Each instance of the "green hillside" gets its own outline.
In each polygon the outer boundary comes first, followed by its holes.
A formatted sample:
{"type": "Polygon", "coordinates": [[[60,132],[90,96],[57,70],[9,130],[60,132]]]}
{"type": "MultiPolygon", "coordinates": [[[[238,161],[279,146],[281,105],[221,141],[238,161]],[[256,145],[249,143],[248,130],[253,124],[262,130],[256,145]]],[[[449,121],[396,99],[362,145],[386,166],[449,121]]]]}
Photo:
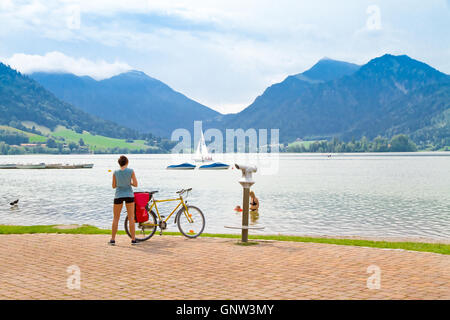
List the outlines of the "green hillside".
{"type": "Polygon", "coordinates": [[[39,153],[61,153],[80,152],[109,153],[120,152],[125,153],[130,152],[132,153],[137,152],[148,153],[167,152],[156,145],[147,145],[145,140],[131,140],[112,138],[99,135],[94,135],[86,131],[79,133],[59,125],[55,130],[47,134],[36,134],[8,126],[0,125],[0,145],[1,143],[0,154],[30,153],[35,151],[39,153]],[[23,147],[11,146],[5,147],[5,143],[9,143],[6,137],[10,134],[28,138],[28,141],[23,140],[23,143],[38,144],[46,144],[46,147],[23,147]],[[84,146],[80,145],[81,140],[84,146]]]}
{"type": "Polygon", "coordinates": [[[157,150],[160,148],[154,147],[150,147],[145,144],[145,140],[135,140],[132,142],[128,142],[124,139],[120,139],[107,137],[99,135],[93,135],[88,132],[78,133],[74,131],[61,126],[58,126],[52,133],[51,135],[56,138],[63,138],[66,143],[74,142],[78,143],[82,139],[86,145],[88,145],[90,149],[94,151],[103,148],[126,148],[132,150],[140,150],[150,148],[157,150]]]}
{"type": "MultiPolygon", "coordinates": [[[[46,142],[48,138],[40,135],[28,132],[15,128],[9,126],[1,125],[0,126],[0,130],[5,131],[13,132],[27,136],[29,139],[29,143],[44,143],[46,142]]],[[[0,136],[0,140],[1,142],[1,138],[0,136]]]]}

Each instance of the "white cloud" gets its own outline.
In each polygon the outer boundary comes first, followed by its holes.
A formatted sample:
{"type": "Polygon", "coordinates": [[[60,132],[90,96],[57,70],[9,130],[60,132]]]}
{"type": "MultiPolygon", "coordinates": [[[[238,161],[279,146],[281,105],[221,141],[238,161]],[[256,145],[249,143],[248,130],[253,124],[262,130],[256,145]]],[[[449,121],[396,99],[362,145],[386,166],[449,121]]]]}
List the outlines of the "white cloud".
{"type": "Polygon", "coordinates": [[[68,56],[60,52],[54,51],[44,54],[46,55],[33,55],[18,53],[9,58],[3,59],[4,63],[8,64],[13,68],[23,73],[27,74],[40,71],[45,72],[61,72],[72,73],[79,76],[90,76],[98,80],[104,79],[132,69],[134,69],[126,63],[116,61],[112,63],[109,63],[103,60],[93,61],[83,58],[76,58],[68,56]]]}
{"type": "Polygon", "coordinates": [[[13,9],[14,8],[14,4],[13,4],[12,0],[4,0],[0,1],[0,10],[8,10],[8,11],[13,9]]]}
{"type": "Polygon", "coordinates": [[[282,0],[126,0],[0,0],[0,56],[8,57],[18,52],[30,54],[57,51],[90,59],[63,57],[32,56],[15,58],[19,67],[32,69],[37,67],[92,75],[100,79],[129,67],[127,63],[168,84],[173,88],[202,103],[222,111],[235,111],[248,105],[270,85],[284,79],[287,75],[303,72],[324,56],[361,64],[383,53],[405,53],[428,62],[444,72],[449,72],[448,45],[448,0],[386,2],[366,0],[347,0],[343,2],[330,0],[308,1],[282,0]],[[122,62],[113,62],[117,58],[122,62]]]}

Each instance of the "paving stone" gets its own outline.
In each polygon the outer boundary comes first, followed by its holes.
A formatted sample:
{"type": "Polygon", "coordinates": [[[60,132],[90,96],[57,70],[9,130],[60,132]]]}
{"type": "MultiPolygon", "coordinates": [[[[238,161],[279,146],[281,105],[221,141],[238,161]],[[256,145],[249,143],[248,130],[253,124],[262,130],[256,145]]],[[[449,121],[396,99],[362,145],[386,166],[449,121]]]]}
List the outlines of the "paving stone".
{"type": "Polygon", "coordinates": [[[109,235],[34,234],[30,235],[0,235],[0,299],[7,299],[450,299],[450,256],[430,253],[310,243],[262,241],[256,246],[236,246],[236,239],[200,238],[192,240],[174,236],[156,237],[132,247],[127,236],[117,236],[115,248],[108,246],[109,235]],[[380,289],[369,289],[366,282],[373,274],[366,272],[369,265],[376,265],[381,269],[380,289]],[[80,290],[67,288],[69,266],[77,266],[80,271],[80,290]]]}

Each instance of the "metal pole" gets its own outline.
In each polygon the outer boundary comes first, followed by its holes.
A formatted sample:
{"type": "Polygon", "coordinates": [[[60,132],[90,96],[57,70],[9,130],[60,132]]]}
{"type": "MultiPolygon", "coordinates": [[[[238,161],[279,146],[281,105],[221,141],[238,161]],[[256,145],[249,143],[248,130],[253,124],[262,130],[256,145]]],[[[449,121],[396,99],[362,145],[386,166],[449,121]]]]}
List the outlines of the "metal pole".
{"type": "Polygon", "coordinates": [[[249,188],[243,188],[243,202],[242,223],[242,227],[243,225],[241,240],[243,242],[248,242],[248,229],[245,227],[248,227],[249,223],[249,188]]]}

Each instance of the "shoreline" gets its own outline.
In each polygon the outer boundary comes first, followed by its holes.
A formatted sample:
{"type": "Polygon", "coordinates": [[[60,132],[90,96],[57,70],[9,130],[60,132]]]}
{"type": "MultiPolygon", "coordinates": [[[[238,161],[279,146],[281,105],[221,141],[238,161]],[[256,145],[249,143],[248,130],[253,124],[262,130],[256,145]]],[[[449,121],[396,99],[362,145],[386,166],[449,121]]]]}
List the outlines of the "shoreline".
{"type": "MultiPolygon", "coordinates": [[[[441,244],[450,244],[450,239],[443,239],[445,238],[440,239],[434,238],[421,237],[413,236],[415,237],[395,236],[342,236],[320,235],[303,235],[300,237],[331,239],[354,240],[380,241],[393,242],[411,242],[418,243],[441,244]]],[[[289,235],[294,237],[297,235],[289,235]]]]}
{"type": "MultiPolygon", "coordinates": [[[[288,241],[293,242],[316,243],[378,248],[383,249],[397,249],[413,251],[429,252],[447,255],[450,255],[450,240],[442,240],[442,241],[423,238],[388,238],[366,237],[358,237],[354,236],[350,237],[313,236],[273,235],[254,235],[249,235],[249,240],[270,241],[288,241]]],[[[17,234],[83,234],[87,235],[102,234],[106,235],[111,233],[111,230],[98,228],[90,225],[42,225],[28,226],[8,225],[0,224],[0,235],[17,234]]],[[[203,233],[200,237],[236,239],[240,239],[240,234],[203,233]]],[[[181,236],[180,232],[164,232],[163,235],[168,236],[181,236]]],[[[121,235],[127,234],[122,230],[118,230],[118,234],[121,235]]]]}

